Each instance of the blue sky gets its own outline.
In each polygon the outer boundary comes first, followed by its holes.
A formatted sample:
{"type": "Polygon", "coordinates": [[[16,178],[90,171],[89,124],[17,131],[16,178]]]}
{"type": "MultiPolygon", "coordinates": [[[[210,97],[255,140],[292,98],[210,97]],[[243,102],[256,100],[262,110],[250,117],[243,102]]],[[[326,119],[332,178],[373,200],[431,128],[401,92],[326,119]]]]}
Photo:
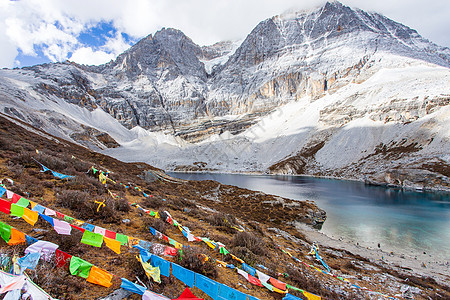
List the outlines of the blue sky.
{"type": "MultiPolygon", "coordinates": [[[[219,0],[215,1],[205,0],[82,0],[72,1],[50,0],[0,0],[0,63],[0,67],[21,67],[43,63],[70,60],[82,64],[101,64],[113,59],[142,38],[164,27],[171,27],[179,29],[201,46],[223,40],[241,40],[262,20],[289,10],[309,9],[324,4],[324,0],[219,0]]],[[[375,11],[417,30],[424,37],[442,46],[450,47],[450,36],[447,31],[450,26],[450,1],[446,0],[425,1],[421,0],[381,0],[375,1],[353,0],[342,0],[343,4],[371,11],[375,11]]]]}

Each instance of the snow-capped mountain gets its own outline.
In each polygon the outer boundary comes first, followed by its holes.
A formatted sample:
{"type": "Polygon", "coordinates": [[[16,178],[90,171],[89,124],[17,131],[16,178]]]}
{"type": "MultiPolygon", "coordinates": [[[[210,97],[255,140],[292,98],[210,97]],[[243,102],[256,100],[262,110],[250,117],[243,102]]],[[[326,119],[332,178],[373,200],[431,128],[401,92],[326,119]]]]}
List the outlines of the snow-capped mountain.
{"type": "Polygon", "coordinates": [[[125,160],[143,160],[160,167],[172,169],[197,169],[199,165],[209,169],[227,171],[264,171],[278,173],[326,175],[363,179],[406,185],[421,182],[425,185],[448,185],[450,153],[450,99],[450,50],[423,39],[416,31],[376,13],[370,13],[345,6],[338,2],[330,2],[315,10],[281,15],[262,21],[242,42],[222,42],[201,48],[179,30],[164,29],[143,39],[113,61],[100,66],[82,66],[69,62],[42,65],[16,70],[0,70],[0,94],[2,111],[59,136],[96,148],[116,147],[103,151],[125,160]]]}

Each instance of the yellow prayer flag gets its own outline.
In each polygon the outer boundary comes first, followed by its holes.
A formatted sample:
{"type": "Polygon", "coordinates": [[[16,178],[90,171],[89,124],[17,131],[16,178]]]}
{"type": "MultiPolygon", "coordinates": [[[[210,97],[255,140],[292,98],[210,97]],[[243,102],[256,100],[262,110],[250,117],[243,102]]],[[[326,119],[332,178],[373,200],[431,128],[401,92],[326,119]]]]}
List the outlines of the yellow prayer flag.
{"type": "Polygon", "coordinates": [[[136,257],[141,264],[145,272],[148,277],[153,279],[155,282],[160,283],[161,283],[160,276],[160,271],[159,267],[155,267],[151,266],[148,262],[146,263],[143,262],[141,256],[136,256],[136,257]]]}
{"type": "Polygon", "coordinates": [[[119,254],[121,253],[120,246],[121,246],[121,242],[114,239],[108,238],[104,236],[103,235],[103,239],[104,241],[106,246],[116,253],[119,254]]]}
{"type": "Polygon", "coordinates": [[[184,246],[180,243],[175,241],[175,245],[174,245],[176,249],[182,249],[183,247],[184,246]]]}
{"type": "Polygon", "coordinates": [[[285,294],[288,292],[286,291],[288,290],[284,291],[275,287],[273,287],[273,291],[281,294],[285,294]]]}
{"type": "Polygon", "coordinates": [[[76,219],[74,219],[72,223],[73,224],[76,226],[80,226],[79,227],[86,222],[76,219]]]}
{"type": "Polygon", "coordinates": [[[241,259],[237,257],[230,253],[230,254],[232,257],[234,259],[240,262],[241,264],[245,262],[241,259]]]}
{"type": "Polygon", "coordinates": [[[318,296],[312,294],[305,291],[303,291],[303,293],[308,299],[309,300],[320,300],[321,298],[322,297],[318,296]]]}
{"type": "Polygon", "coordinates": [[[29,200],[32,210],[37,204],[37,203],[30,200],[29,200]]]}
{"type": "Polygon", "coordinates": [[[89,275],[86,280],[91,283],[107,287],[108,288],[112,285],[111,281],[113,277],[113,275],[104,270],[101,269],[95,266],[92,266],[89,272],[89,275]]]}
{"type": "Polygon", "coordinates": [[[24,213],[22,217],[26,222],[33,226],[34,226],[38,219],[39,214],[38,213],[27,208],[24,208],[24,213]]]}
{"type": "Polygon", "coordinates": [[[227,263],[219,260],[216,260],[217,264],[218,263],[223,267],[227,267],[227,263]]]}
{"type": "Polygon", "coordinates": [[[130,248],[134,246],[134,245],[138,245],[139,243],[139,238],[136,238],[128,236],[127,239],[128,237],[128,245],[130,248]]]}

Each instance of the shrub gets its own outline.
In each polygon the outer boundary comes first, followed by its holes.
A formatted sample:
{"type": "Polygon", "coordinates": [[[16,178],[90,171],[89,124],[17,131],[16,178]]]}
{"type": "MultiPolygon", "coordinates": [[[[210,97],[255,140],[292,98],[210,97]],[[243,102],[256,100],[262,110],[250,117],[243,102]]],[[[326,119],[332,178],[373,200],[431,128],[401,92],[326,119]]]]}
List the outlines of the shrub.
{"type": "Polygon", "coordinates": [[[33,197],[42,197],[44,194],[44,189],[41,181],[33,177],[26,175],[21,175],[20,180],[25,183],[17,184],[19,183],[17,183],[9,189],[12,191],[16,193],[24,196],[28,198],[33,197]]]}
{"type": "Polygon", "coordinates": [[[233,237],[232,241],[232,245],[235,247],[241,247],[246,248],[256,255],[261,256],[265,256],[267,255],[266,246],[265,242],[261,239],[250,233],[246,232],[237,232],[233,237]]]}
{"type": "Polygon", "coordinates": [[[180,265],[195,272],[202,274],[210,278],[216,278],[218,273],[216,268],[214,262],[210,259],[206,261],[203,255],[196,247],[191,247],[182,250],[184,251],[178,251],[177,257],[180,263],[180,265]]]}
{"type": "Polygon", "coordinates": [[[68,208],[72,210],[78,210],[83,207],[85,203],[89,199],[89,195],[88,193],[75,190],[62,190],[57,193],[56,198],[57,204],[61,207],[68,208]]]}
{"type": "Polygon", "coordinates": [[[69,208],[75,213],[75,217],[85,220],[89,219],[98,220],[100,219],[106,223],[116,223],[120,221],[120,219],[114,211],[126,204],[119,203],[120,200],[112,199],[109,196],[105,197],[94,197],[84,192],[68,190],[59,191],[56,197],[57,203],[59,206],[69,208]],[[105,206],[100,206],[94,201],[100,202],[104,202],[105,206]]]}
{"type": "Polygon", "coordinates": [[[65,182],[64,186],[66,189],[73,190],[77,190],[85,192],[89,192],[91,194],[103,195],[103,194],[107,193],[107,191],[105,187],[98,180],[98,179],[91,177],[87,176],[84,174],[77,176],[74,178],[65,182]]]}

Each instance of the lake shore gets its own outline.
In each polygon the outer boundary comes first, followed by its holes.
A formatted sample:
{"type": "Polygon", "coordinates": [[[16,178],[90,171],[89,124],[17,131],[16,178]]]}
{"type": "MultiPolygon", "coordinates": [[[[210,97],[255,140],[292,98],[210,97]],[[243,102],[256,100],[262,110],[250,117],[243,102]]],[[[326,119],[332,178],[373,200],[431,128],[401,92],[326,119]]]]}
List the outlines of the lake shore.
{"type": "Polygon", "coordinates": [[[297,223],[295,228],[303,234],[312,244],[313,240],[323,247],[344,250],[363,257],[380,266],[390,268],[416,276],[431,277],[441,284],[446,285],[450,282],[450,263],[447,261],[438,260],[430,254],[419,255],[415,256],[386,251],[382,249],[366,247],[340,239],[333,238],[305,224],[297,223]]]}

